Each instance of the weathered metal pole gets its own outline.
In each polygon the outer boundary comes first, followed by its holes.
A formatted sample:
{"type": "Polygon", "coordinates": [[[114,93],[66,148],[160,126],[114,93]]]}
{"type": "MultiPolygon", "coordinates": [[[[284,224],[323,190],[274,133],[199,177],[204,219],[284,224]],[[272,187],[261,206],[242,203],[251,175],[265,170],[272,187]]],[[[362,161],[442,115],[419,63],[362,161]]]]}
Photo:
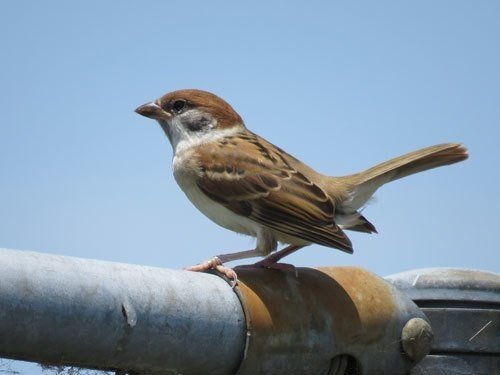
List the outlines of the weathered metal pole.
{"type": "Polygon", "coordinates": [[[235,374],[242,375],[265,374],[382,374],[387,373],[404,374],[429,352],[432,331],[423,313],[409,298],[383,279],[365,270],[354,267],[301,268],[286,270],[247,268],[237,270],[241,280],[234,290],[222,279],[215,275],[170,270],[9,250],[0,250],[0,357],[29,360],[44,363],[106,369],[116,369],[148,374],[235,374]]]}
{"type": "Polygon", "coordinates": [[[139,373],[186,374],[234,374],[240,363],[245,348],[246,326],[243,309],[237,296],[224,280],[214,275],[179,271],[20,251],[0,249],[0,357],[28,360],[49,364],[73,365],[90,368],[132,370],[139,373]]]}
{"type": "Polygon", "coordinates": [[[285,270],[242,268],[238,270],[240,281],[234,290],[221,278],[215,275],[105,262],[28,252],[0,249],[0,357],[29,360],[46,364],[120,370],[144,374],[208,374],[267,375],[419,374],[466,373],[485,375],[498,373],[500,354],[498,335],[500,320],[500,275],[472,270],[448,269],[415,270],[383,279],[368,271],[355,267],[292,268],[285,270]]]}

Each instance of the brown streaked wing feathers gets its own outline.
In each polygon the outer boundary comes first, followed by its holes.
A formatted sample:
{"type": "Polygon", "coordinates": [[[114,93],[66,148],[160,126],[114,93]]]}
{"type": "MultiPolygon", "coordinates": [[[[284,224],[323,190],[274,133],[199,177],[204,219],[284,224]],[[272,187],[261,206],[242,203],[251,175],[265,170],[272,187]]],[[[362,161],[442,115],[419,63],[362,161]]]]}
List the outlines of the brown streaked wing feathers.
{"type": "Polygon", "coordinates": [[[324,191],[299,172],[292,168],[272,145],[264,146],[254,134],[245,132],[240,135],[225,137],[216,145],[205,145],[196,151],[201,161],[202,175],[198,182],[199,188],[210,198],[222,204],[237,214],[246,216],[255,221],[272,229],[308,241],[352,253],[351,242],[341,229],[334,223],[334,214],[335,208],[331,200],[324,191]],[[247,155],[259,155],[258,159],[247,155]]]}

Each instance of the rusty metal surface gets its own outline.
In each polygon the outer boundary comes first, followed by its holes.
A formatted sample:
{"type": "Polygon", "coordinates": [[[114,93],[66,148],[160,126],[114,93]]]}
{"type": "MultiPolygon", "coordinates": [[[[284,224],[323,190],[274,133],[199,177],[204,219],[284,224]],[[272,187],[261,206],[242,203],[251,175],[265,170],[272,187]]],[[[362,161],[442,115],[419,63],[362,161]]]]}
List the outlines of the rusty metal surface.
{"type": "Polygon", "coordinates": [[[500,373],[500,275],[490,272],[466,269],[441,268],[416,270],[390,276],[387,279],[397,286],[416,302],[429,319],[435,335],[430,354],[412,370],[411,374],[439,375],[444,374],[457,374],[488,375],[500,373]]]}
{"type": "Polygon", "coordinates": [[[392,276],[385,280],[365,270],[354,267],[297,268],[293,271],[240,268],[240,285],[234,291],[220,278],[212,275],[0,249],[0,357],[107,369],[116,368],[151,374],[232,374],[238,369],[238,375],[258,374],[321,375],[420,374],[424,375],[461,374],[486,375],[499,373],[500,277],[491,273],[468,270],[419,270],[392,276]],[[428,350],[433,332],[435,337],[431,354],[418,361],[428,350]],[[434,331],[429,330],[427,316],[434,331]]]}
{"type": "Polygon", "coordinates": [[[311,374],[318,375],[339,373],[337,366],[350,366],[353,373],[366,374],[405,374],[415,363],[402,351],[401,340],[402,329],[411,318],[426,319],[423,313],[404,295],[383,279],[363,269],[352,267],[325,267],[316,269],[298,268],[294,271],[252,269],[242,268],[238,270],[240,281],[237,291],[243,303],[247,320],[248,332],[245,356],[237,375],[256,374],[311,374]],[[338,358],[348,358],[344,362],[338,358]]]}

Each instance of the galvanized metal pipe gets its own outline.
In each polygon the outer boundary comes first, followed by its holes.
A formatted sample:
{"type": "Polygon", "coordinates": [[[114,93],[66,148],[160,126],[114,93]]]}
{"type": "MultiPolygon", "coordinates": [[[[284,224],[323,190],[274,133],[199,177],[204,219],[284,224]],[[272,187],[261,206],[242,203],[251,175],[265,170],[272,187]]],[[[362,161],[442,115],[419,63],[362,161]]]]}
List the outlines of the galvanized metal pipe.
{"type": "Polygon", "coordinates": [[[131,370],[139,373],[186,374],[234,374],[239,366],[245,348],[246,328],[244,313],[239,299],[223,279],[212,275],[44,254],[32,252],[0,249],[0,357],[33,361],[51,364],[60,364],[111,369],[131,370]]]}
{"type": "Polygon", "coordinates": [[[301,374],[305,375],[357,373],[376,374],[386,373],[403,374],[423,358],[430,348],[432,330],[421,310],[406,296],[380,277],[357,267],[304,268],[277,270],[250,268],[239,269],[240,283],[234,290],[221,278],[214,275],[170,270],[10,250],[0,250],[0,357],[29,360],[43,363],[122,370],[151,374],[235,374],[241,375],[270,374],[276,375],[301,374]]]}

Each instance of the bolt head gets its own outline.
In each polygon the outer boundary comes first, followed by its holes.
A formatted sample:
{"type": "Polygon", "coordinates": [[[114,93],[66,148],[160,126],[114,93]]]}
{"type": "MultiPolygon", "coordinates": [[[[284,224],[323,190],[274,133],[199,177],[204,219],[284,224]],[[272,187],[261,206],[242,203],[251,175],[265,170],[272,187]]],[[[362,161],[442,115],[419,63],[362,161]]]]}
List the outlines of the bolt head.
{"type": "Polygon", "coordinates": [[[433,335],[432,329],[429,323],[423,319],[419,318],[412,318],[407,322],[403,328],[401,337],[403,350],[413,362],[418,362],[426,356],[430,352],[433,335]]]}

